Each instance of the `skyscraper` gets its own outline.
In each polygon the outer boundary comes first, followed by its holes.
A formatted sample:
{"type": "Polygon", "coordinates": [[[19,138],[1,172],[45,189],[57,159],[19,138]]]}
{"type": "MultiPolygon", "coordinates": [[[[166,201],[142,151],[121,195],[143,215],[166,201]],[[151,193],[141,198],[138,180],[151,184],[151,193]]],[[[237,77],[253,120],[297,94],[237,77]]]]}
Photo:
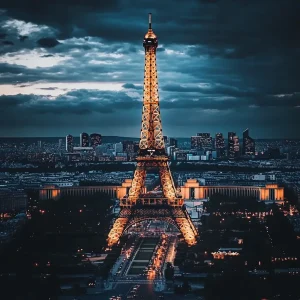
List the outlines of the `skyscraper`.
{"type": "Polygon", "coordinates": [[[168,143],[168,137],[167,136],[163,136],[164,141],[165,145],[168,143]]]}
{"type": "Polygon", "coordinates": [[[212,136],[211,138],[210,133],[197,133],[197,136],[200,138],[201,150],[207,151],[208,150],[212,150],[212,136]]]}
{"type": "Polygon", "coordinates": [[[237,137],[236,134],[233,138],[234,152],[234,158],[238,158],[240,155],[240,148],[238,135],[237,137]]]}
{"type": "Polygon", "coordinates": [[[62,147],[62,144],[63,140],[61,139],[59,139],[58,144],[59,149],[63,148],[62,147]]]}
{"type": "Polygon", "coordinates": [[[80,134],[80,147],[89,147],[89,136],[88,134],[83,132],[83,133],[80,134]]]}
{"type": "Polygon", "coordinates": [[[223,137],[223,134],[221,133],[216,133],[215,138],[215,148],[217,152],[217,157],[224,157],[225,155],[225,141],[223,137]]]}
{"type": "Polygon", "coordinates": [[[134,142],[132,141],[124,141],[122,142],[123,146],[123,151],[129,154],[130,153],[134,153],[134,142]]]}
{"type": "Polygon", "coordinates": [[[228,132],[228,157],[229,159],[233,159],[235,158],[234,143],[234,136],[236,136],[236,133],[234,132],[228,132]]]}
{"type": "Polygon", "coordinates": [[[101,139],[101,134],[95,133],[94,133],[90,135],[90,141],[91,147],[95,148],[94,149],[98,146],[101,145],[102,140],[101,139]]]}
{"type": "Polygon", "coordinates": [[[169,146],[174,146],[176,149],[178,146],[178,144],[176,139],[174,138],[169,138],[169,146]]]}
{"type": "Polygon", "coordinates": [[[66,150],[68,153],[72,153],[73,151],[73,136],[69,134],[69,135],[66,136],[66,150]]]}
{"type": "Polygon", "coordinates": [[[114,146],[115,155],[117,155],[117,153],[123,152],[123,145],[120,141],[119,143],[115,143],[114,146]]]}
{"type": "Polygon", "coordinates": [[[243,155],[255,155],[255,143],[254,139],[252,139],[249,135],[249,129],[247,128],[243,133],[243,147],[242,151],[243,155]]]}
{"type": "Polygon", "coordinates": [[[191,149],[194,150],[201,150],[201,137],[197,136],[192,136],[191,139],[191,149]]]}

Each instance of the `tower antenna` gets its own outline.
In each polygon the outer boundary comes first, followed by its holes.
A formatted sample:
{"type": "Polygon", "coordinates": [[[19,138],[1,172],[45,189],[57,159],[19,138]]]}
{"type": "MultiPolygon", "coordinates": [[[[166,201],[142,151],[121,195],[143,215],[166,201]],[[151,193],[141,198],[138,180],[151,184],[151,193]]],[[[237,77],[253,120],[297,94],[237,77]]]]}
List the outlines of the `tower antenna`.
{"type": "Polygon", "coordinates": [[[152,23],[151,25],[152,21],[152,15],[153,14],[149,13],[149,29],[152,29],[152,23]]]}

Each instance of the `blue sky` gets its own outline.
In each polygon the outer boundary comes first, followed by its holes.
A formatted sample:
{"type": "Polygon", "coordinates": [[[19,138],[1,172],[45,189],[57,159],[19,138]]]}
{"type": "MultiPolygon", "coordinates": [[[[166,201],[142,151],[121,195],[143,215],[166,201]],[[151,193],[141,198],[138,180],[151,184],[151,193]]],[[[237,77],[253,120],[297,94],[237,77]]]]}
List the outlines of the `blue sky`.
{"type": "Polygon", "coordinates": [[[159,45],[157,59],[163,129],[166,136],[188,137],[200,132],[219,132],[236,131],[239,136],[246,127],[254,138],[300,138],[300,91],[299,87],[300,43],[298,36],[300,2],[296,0],[218,0],[194,0],[176,1],[176,6],[172,0],[156,1],[121,0],[101,1],[88,0],[34,1],[3,0],[0,6],[0,136],[63,136],[69,133],[77,135],[81,132],[98,132],[105,135],[139,136],[141,122],[143,82],[144,50],[142,46],[143,37],[147,30],[148,12],[152,12],[153,28],[158,37],[159,45]]]}

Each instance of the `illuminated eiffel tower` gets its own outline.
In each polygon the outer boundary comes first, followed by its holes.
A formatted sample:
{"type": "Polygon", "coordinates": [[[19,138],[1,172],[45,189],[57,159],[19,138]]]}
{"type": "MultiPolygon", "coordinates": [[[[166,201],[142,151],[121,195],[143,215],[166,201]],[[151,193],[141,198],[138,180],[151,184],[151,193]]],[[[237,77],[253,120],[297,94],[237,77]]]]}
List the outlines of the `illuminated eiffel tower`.
{"type": "Polygon", "coordinates": [[[165,152],[165,148],[161,122],[159,103],[157,71],[156,64],[156,51],[158,44],[157,38],[152,29],[151,24],[151,14],[149,14],[149,27],[144,39],[143,45],[145,49],[144,90],[143,101],[142,122],[141,135],[139,145],[139,150],[137,160],[137,164],[129,194],[120,200],[120,204],[121,210],[108,236],[108,247],[116,244],[123,233],[134,224],[146,220],[160,220],[174,225],[179,229],[188,245],[192,245],[196,244],[197,231],[188,214],[185,208],[183,200],[176,189],[170,171],[168,161],[168,157],[165,152]],[[143,194],[145,185],[146,171],[153,168],[158,169],[162,188],[162,192],[160,197],[152,193],[143,194]]]}

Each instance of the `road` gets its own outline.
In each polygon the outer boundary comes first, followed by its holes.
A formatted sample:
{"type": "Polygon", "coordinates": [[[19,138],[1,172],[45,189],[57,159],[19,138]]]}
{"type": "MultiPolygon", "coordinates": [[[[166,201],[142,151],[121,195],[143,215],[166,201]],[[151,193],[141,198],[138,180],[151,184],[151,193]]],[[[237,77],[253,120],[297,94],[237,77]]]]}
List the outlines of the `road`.
{"type": "MultiPolygon", "coordinates": [[[[114,296],[121,296],[121,300],[127,300],[127,298],[130,294],[130,293],[136,285],[135,283],[117,283],[114,289],[110,291],[107,291],[100,295],[98,299],[108,300],[114,296]]],[[[134,299],[139,300],[137,299],[150,300],[154,300],[157,298],[157,294],[154,291],[152,282],[147,284],[140,284],[134,295],[134,299]]]]}
{"type": "Polygon", "coordinates": [[[136,300],[179,300],[185,299],[186,300],[202,299],[194,295],[177,295],[172,293],[166,294],[159,292],[154,292],[154,286],[152,283],[144,284],[139,284],[139,286],[134,294],[133,298],[127,298],[132,295],[131,292],[136,285],[132,283],[130,284],[122,284],[118,283],[114,290],[102,294],[97,298],[92,298],[90,299],[109,300],[114,296],[121,296],[121,300],[125,300],[129,299],[136,300]]]}
{"type": "MultiPolygon", "coordinates": [[[[137,239],[130,244],[130,256],[128,259],[124,259],[124,253],[119,259],[112,273],[114,274],[112,282],[111,280],[112,289],[103,293],[99,299],[113,299],[113,296],[117,297],[120,296],[121,300],[130,299],[158,299],[158,295],[162,299],[162,293],[158,292],[164,284],[163,271],[166,262],[173,262],[175,254],[177,241],[176,233],[175,235],[169,233],[168,236],[162,233],[167,229],[168,225],[161,222],[151,221],[143,225],[145,231],[142,237],[139,234],[137,239]]],[[[164,295],[164,299],[168,299],[168,295],[164,295]]]]}

